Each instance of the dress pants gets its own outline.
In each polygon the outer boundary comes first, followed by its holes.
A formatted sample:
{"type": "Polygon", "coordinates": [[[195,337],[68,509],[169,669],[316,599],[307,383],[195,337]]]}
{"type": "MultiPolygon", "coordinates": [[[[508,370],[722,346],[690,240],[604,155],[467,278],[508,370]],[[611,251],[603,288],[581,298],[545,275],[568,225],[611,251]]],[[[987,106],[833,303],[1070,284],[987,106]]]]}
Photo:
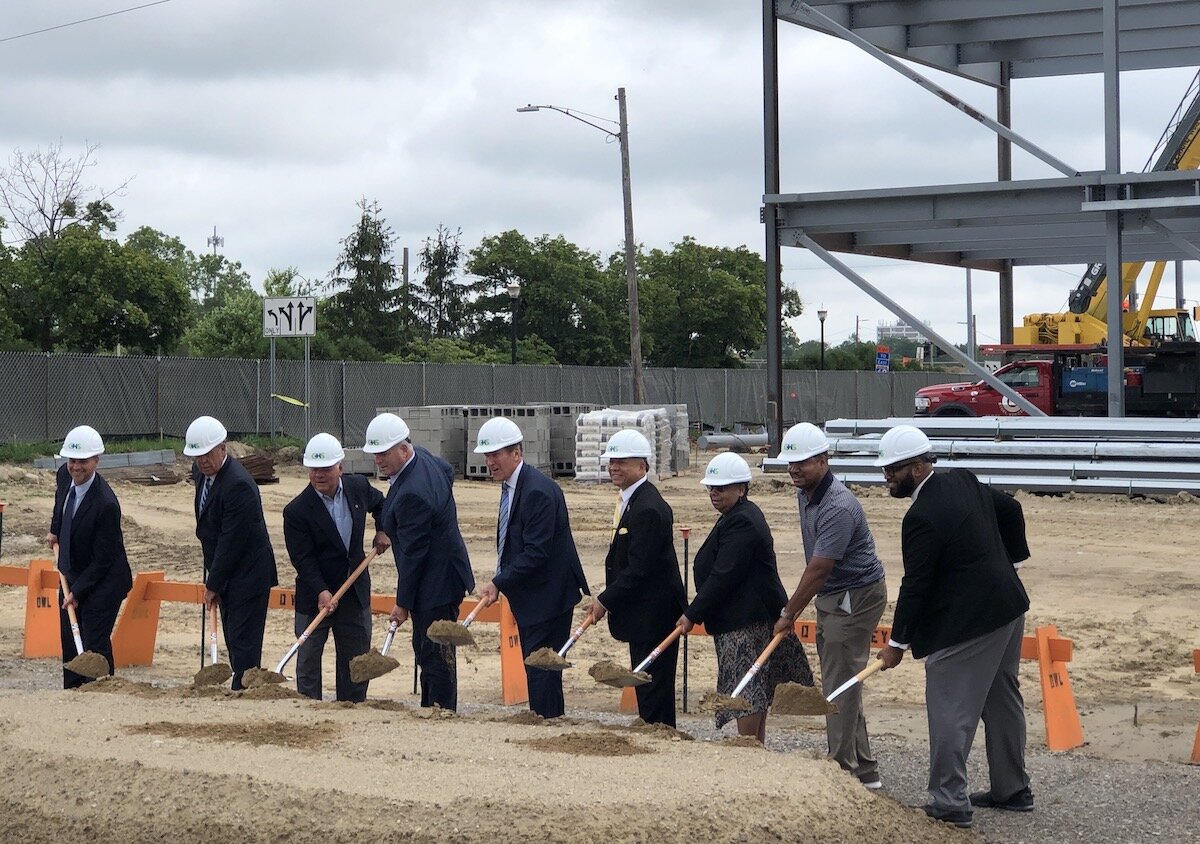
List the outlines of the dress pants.
{"type": "MultiPolygon", "coordinates": [[[[526,666],[527,683],[530,709],[545,718],[559,717],[565,714],[565,702],[562,687],[562,672],[535,668],[526,666]]],[[[517,623],[523,657],[527,658],[538,649],[548,647],[556,651],[562,647],[570,636],[573,610],[567,611],[548,620],[530,625],[523,625],[518,617],[517,623]]]]}
{"type": "Polygon", "coordinates": [[[246,594],[227,591],[220,595],[220,615],[223,634],[233,674],[231,689],[236,691],[243,689],[242,678],[245,671],[251,668],[260,667],[267,609],[270,590],[266,589],[259,592],[246,594]]]}
{"type": "MultiPolygon", "coordinates": [[[[870,654],[871,641],[887,601],[886,582],[882,579],[862,587],[817,596],[814,602],[817,614],[816,648],[820,662],[823,695],[829,694],[866,667],[870,654]],[[847,613],[844,608],[847,594],[851,611],[847,613]]],[[[837,712],[826,715],[828,754],[842,768],[865,782],[878,780],[878,763],[872,754],[862,704],[863,684],[857,684],[837,699],[837,712]]]]}
{"type": "MultiPolygon", "coordinates": [[[[121,605],[121,599],[114,601],[94,601],[80,602],[76,609],[81,639],[85,650],[104,656],[108,662],[110,675],[114,674],[114,663],[111,636],[121,605]]],[[[67,611],[61,609],[63,594],[60,587],[58,595],[60,619],[60,635],[64,665],[78,656],[67,611]]],[[[65,689],[78,687],[94,679],[63,668],[63,681],[65,689]]]]}
{"type": "MultiPolygon", "coordinates": [[[[635,687],[639,717],[648,724],[662,724],[676,728],[676,705],[675,682],[680,640],[676,640],[661,653],[647,669],[651,676],[651,683],[635,687]]],[[[635,667],[643,661],[660,642],[629,642],[631,667],[635,667]]]]}
{"type": "Polygon", "coordinates": [[[992,794],[1010,796],[1030,786],[1025,766],[1026,721],[1018,674],[1024,625],[1024,614],[994,631],[926,656],[926,696],[930,749],[929,795],[931,805],[942,811],[970,811],[966,763],[981,717],[985,723],[985,738],[992,794]]]}
{"type": "MultiPolygon", "coordinates": [[[[333,634],[335,651],[335,679],[336,701],[363,702],[366,698],[369,682],[356,683],[350,677],[350,662],[355,657],[367,653],[370,647],[371,631],[371,610],[361,606],[357,600],[346,595],[334,612],[326,616],[300,648],[296,657],[296,676],[297,690],[308,698],[322,700],[322,656],[331,630],[333,634]]],[[[295,612],[295,630],[298,638],[317,615],[295,612]]]]}
{"type": "Polygon", "coordinates": [[[431,641],[426,635],[429,627],[434,621],[441,620],[458,621],[461,601],[425,610],[412,610],[411,621],[413,626],[412,645],[416,663],[420,668],[421,707],[430,707],[436,705],[446,710],[457,711],[456,647],[449,645],[444,645],[431,641]]]}

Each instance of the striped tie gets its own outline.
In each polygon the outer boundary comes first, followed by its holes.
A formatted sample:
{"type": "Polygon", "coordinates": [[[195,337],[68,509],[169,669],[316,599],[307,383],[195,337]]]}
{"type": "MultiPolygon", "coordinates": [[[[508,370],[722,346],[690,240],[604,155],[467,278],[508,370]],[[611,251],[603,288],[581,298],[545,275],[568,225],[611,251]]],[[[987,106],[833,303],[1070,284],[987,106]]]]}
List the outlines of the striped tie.
{"type": "Polygon", "coordinates": [[[205,477],[204,481],[202,485],[199,503],[199,512],[203,513],[206,505],[209,492],[212,483],[211,478],[205,477]]]}
{"type": "Polygon", "coordinates": [[[506,540],[510,508],[510,501],[509,488],[506,482],[502,482],[502,488],[500,500],[498,522],[497,561],[497,574],[500,569],[500,560],[502,556],[506,540]]]}

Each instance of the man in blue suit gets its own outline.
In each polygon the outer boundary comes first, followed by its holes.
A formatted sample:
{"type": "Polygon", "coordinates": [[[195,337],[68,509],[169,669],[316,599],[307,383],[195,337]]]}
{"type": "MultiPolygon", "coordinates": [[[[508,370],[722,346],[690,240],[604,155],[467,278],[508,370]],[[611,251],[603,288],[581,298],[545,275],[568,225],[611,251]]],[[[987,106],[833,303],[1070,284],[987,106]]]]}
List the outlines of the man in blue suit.
{"type": "MultiPolygon", "coordinates": [[[[589,590],[572,536],[563,493],[557,484],[533,467],[523,463],[523,434],[512,420],[498,416],[481,425],[474,453],[483,454],[490,475],[502,484],[497,534],[497,569],[494,578],[479,591],[484,600],[495,600],[501,591],[508,600],[517,624],[524,657],[543,647],[559,650],[569,637],[573,608],[589,590]]],[[[561,672],[526,667],[530,709],[545,718],[561,717],[565,711],[561,672]]]]}
{"type": "Polygon", "coordinates": [[[393,413],[378,415],[367,427],[364,451],[373,454],[381,474],[387,475],[390,487],[384,505],[382,527],[391,541],[398,575],[396,602],[390,616],[399,625],[411,617],[413,624],[412,642],[416,661],[420,668],[421,704],[424,708],[436,705],[447,710],[457,710],[456,648],[431,641],[426,634],[430,625],[437,620],[457,621],[463,596],[474,588],[475,582],[466,548],[459,529],[456,505],[453,495],[453,469],[445,460],[410,442],[408,425],[393,413]]]}
{"type": "Polygon", "coordinates": [[[363,544],[368,512],[377,528],[372,547],[380,554],[390,545],[381,527],[384,496],[363,476],[342,474],[344,451],[338,439],[327,433],[318,433],[306,445],[303,461],[308,470],[310,483],[283,509],[283,524],[286,547],[296,574],[295,605],[295,632],[299,637],[323,608],[330,611],[298,650],[296,666],[297,690],[306,697],[322,700],[321,664],[324,647],[332,630],[336,652],[335,670],[336,700],[359,702],[365,701],[369,683],[351,680],[350,660],[369,651],[371,636],[371,582],[369,570],[364,570],[338,601],[333,596],[364,558],[363,544]]]}
{"type": "Polygon", "coordinates": [[[213,417],[203,415],[192,422],[185,435],[184,455],[194,458],[192,477],[195,484],[196,535],[202,546],[205,580],[204,600],[210,611],[220,608],[220,617],[233,675],[231,689],[243,690],[242,676],[246,670],[260,666],[270,589],[278,583],[276,566],[257,486],[247,470],[227,452],[225,427],[213,417]]]}
{"type": "MultiPolygon", "coordinates": [[[[132,577],[123,541],[120,506],[112,489],[96,469],[104,446],[99,433],[89,426],[79,426],[68,433],[59,455],[68,461],[58,469],[56,491],[50,532],[46,538],[50,546],[58,545],[58,568],[66,579],[68,591],[60,594],[60,634],[64,664],[78,656],[66,608],[75,607],[83,648],[106,657],[111,675],[114,667],[111,636],[121,603],[131,588],[132,577]]],[[[63,667],[64,688],[78,687],[91,679],[63,667]]]]}

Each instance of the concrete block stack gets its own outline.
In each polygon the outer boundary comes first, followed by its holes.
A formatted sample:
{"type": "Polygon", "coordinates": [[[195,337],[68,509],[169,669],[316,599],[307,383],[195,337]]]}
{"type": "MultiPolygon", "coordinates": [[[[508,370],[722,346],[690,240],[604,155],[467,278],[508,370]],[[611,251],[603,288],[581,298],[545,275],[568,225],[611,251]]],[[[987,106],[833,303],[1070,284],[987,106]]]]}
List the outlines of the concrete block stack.
{"type": "Polygon", "coordinates": [[[465,475],[467,467],[467,420],[464,406],[459,405],[377,408],[377,413],[391,412],[401,417],[410,428],[410,436],[413,443],[422,446],[446,460],[453,468],[457,475],[465,475]]]}
{"type": "Polygon", "coordinates": [[[668,444],[656,444],[656,448],[661,448],[670,453],[665,456],[662,465],[667,466],[676,474],[690,468],[690,449],[688,408],[686,404],[668,404],[664,405],[617,405],[612,409],[627,411],[642,411],[662,409],[670,427],[668,444]]]}
{"type": "Polygon", "coordinates": [[[590,412],[597,408],[593,404],[570,403],[539,403],[532,403],[536,406],[544,405],[550,408],[551,416],[551,463],[554,477],[573,476],[575,472],[576,432],[576,419],[581,414],[590,412]]]}
{"type": "Polygon", "coordinates": [[[610,437],[621,430],[632,429],[640,431],[652,444],[654,453],[649,461],[651,478],[670,477],[670,423],[663,408],[631,411],[609,408],[581,414],[576,419],[575,476],[577,480],[587,482],[609,482],[607,469],[600,460],[610,437]]]}
{"type": "Polygon", "coordinates": [[[468,405],[464,408],[467,428],[466,443],[466,464],[465,477],[475,479],[485,479],[490,477],[482,455],[475,455],[473,451],[479,429],[488,419],[499,416],[510,418],[521,429],[523,436],[523,458],[525,462],[548,474],[552,473],[551,440],[551,423],[552,415],[550,406],[491,405],[483,406],[468,405]]]}

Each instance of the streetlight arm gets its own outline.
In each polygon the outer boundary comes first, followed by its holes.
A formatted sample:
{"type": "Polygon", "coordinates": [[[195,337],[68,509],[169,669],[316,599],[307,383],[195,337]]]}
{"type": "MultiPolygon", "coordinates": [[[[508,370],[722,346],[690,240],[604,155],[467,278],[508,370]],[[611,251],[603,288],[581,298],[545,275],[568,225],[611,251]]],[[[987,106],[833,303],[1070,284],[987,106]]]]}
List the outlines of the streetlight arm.
{"type": "Polygon", "coordinates": [[[516,111],[522,113],[539,111],[543,109],[554,110],[580,122],[597,129],[609,136],[620,139],[620,133],[578,116],[569,109],[560,107],[553,105],[535,105],[529,104],[523,107],[518,107],[516,111]]]}

